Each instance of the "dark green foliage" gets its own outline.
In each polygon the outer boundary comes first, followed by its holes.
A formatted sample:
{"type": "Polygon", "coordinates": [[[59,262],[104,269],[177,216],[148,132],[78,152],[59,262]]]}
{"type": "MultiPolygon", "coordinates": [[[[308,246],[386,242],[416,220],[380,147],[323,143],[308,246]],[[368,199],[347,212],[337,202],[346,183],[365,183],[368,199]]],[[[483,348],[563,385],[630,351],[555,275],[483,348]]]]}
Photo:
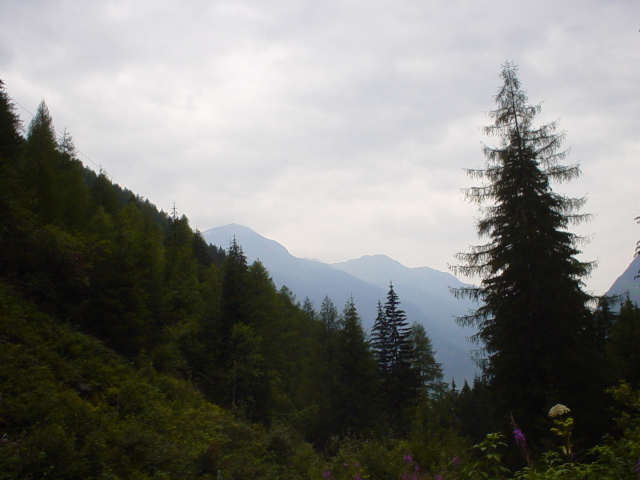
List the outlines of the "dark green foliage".
{"type": "Polygon", "coordinates": [[[339,320],[336,335],[336,370],[334,399],[335,405],[333,410],[336,433],[362,432],[375,426],[374,417],[376,410],[377,387],[376,360],[369,346],[353,298],[350,298],[345,305],[341,316],[339,320]]]}
{"type": "MultiPolygon", "coordinates": [[[[105,171],[101,168],[99,174],[97,174],[91,170],[85,169],[85,182],[89,188],[91,196],[92,204],[94,210],[101,207],[110,215],[114,215],[131,201],[135,201],[138,197],[130,191],[122,188],[118,185],[113,183],[105,171]]],[[[162,224],[164,219],[155,218],[162,224]]],[[[168,221],[165,217],[164,222],[168,221]]]]}
{"type": "Polygon", "coordinates": [[[317,462],[313,452],[294,434],[285,430],[267,432],[235,420],[223,410],[205,402],[188,384],[154,372],[148,364],[137,370],[93,339],[55,321],[27,304],[17,301],[5,285],[0,285],[0,381],[3,396],[0,405],[0,479],[39,478],[68,479],[108,478],[216,478],[219,470],[224,478],[300,478],[317,462]]]}
{"type": "Polygon", "coordinates": [[[38,214],[44,223],[63,223],[67,226],[76,229],[87,220],[88,191],[84,181],[83,168],[81,162],[75,158],[75,151],[71,137],[66,132],[59,146],[49,111],[43,100],[39,106],[37,111],[29,126],[26,142],[18,170],[23,185],[28,185],[29,200],[32,210],[38,214]]]}
{"type": "Polygon", "coordinates": [[[90,217],[90,197],[89,190],[84,180],[84,168],[81,162],[77,157],[73,139],[66,129],[59,139],[58,149],[59,155],[57,180],[55,185],[57,197],[54,201],[60,204],[64,210],[60,214],[60,219],[74,231],[83,230],[90,217]]]}
{"type": "Polygon", "coordinates": [[[42,101],[29,125],[25,146],[23,150],[20,168],[21,180],[29,189],[32,205],[32,210],[37,212],[46,224],[59,219],[61,215],[60,206],[56,200],[56,178],[59,155],[57,139],[49,111],[44,101],[42,101]]]}
{"type": "Polygon", "coordinates": [[[191,229],[187,218],[183,216],[179,218],[173,218],[164,235],[164,243],[166,263],[164,275],[164,287],[166,291],[166,324],[173,324],[183,322],[192,316],[197,315],[202,309],[202,299],[199,289],[199,265],[193,247],[195,235],[191,229]]]}
{"type": "Polygon", "coordinates": [[[102,224],[99,228],[106,232],[94,250],[90,297],[85,309],[83,320],[84,328],[103,339],[116,350],[130,357],[156,343],[165,303],[164,286],[165,259],[162,238],[148,217],[145,217],[136,202],[131,202],[120,211],[113,220],[106,215],[102,215],[102,224]]]}
{"type": "Polygon", "coordinates": [[[585,305],[590,298],[582,289],[582,279],[594,265],[577,260],[579,238],[566,230],[569,225],[589,218],[576,212],[584,203],[584,199],[571,199],[552,192],[551,181],[568,181],[578,176],[579,167],[560,165],[566,153],[559,150],[565,134],[556,132],[555,122],[534,129],[533,122],[540,107],[528,105],[526,95],[521,88],[515,65],[506,64],[501,75],[504,82],[496,97],[497,109],[490,113],[495,123],[485,128],[485,134],[499,137],[499,146],[483,148],[488,163],[480,170],[468,170],[471,177],[486,180],[484,184],[466,190],[467,199],[484,206],[484,216],[478,223],[478,236],[488,238],[488,243],[456,256],[464,265],[453,268],[454,272],[483,277],[480,286],[456,290],[455,294],[483,301],[482,305],[472,314],[458,319],[460,324],[477,326],[482,365],[502,415],[501,422],[507,424],[510,411],[531,431],[533,422],[555,403],[584,404],[584,394],[600,391],[603,386],[593,372],[598,360],[594,355],[590,312],[585,305]]]}
{"type": "Polygon", "coordinates": [[[619,381],[624,380],[632,387],[636,389],[640,388],[640,308],[627,298],[622,304],[618,313],[611,327],[610,339],[607,346],[607,352],[612,368],[613,378],[619,381]]]}
{"type": "MultiPolygon", "coordinates": [[[[248,267],[246,257],[243,252],[241,247],[234,238],[229,248],[223,267],[222,291],[219,327],[218,326],[222,344],[230,337],[232,328],[234,324],[239,323],[250,324],[250,309],[248,285],[247,279],[248,273],[248,267]]],[[[220,347],[224,350],[224,344],[220,347]]]]}
{"type": "Polygon", "coordinates": [[[316,313],[315,311],[313,302],[307,297],[305,297],[301,308],[304,313],[309,320],[315,320],[316,318],[316,313]]]}
{"type": "Polygon", "coordinates": [[[17,160],[23,141],[21,134],[22,129],[22,125],[18,116],[15,111],[15,107],[5,90],[4,82],[0,78],[0,169],[5,162],[17,160]]]}
{"type": "Polygon", "coordinates": [[[276,292],[274,317],[270,324],[264,325],[263,333],[265,340],[265,355],[269,360],[271,371],[273,414],[279,418],[289,418],[306,434],[310,433],[309,426],[316,420],[310,418],[309,412],[316,409],[308,406],[319,392],[314,384],[317,378],[313,354],[316,343],[316,324],[312,323],[300,309],[293,295],[285,286],[276,292]]]}
{"type": "Polygon", "coordinates": [[[593,323],[595,344],[600,351],[604,350],[611,337],[611,330],[617,316],[616,307],[619,306],[619,299],[615,297],[602,296],[598,298],[598,306],[594,313],[594,319],[593,323]]]}
{"type": "Polygon", "coordinates": [[[210,397],[218,403],[233,410],[254,421],[267,421],[268,415],[269,377],[264,360],[262,331],[270,322],[271,309],[275,301],[275,289],[263,267],[257,263],[249,267],[241,248],[234,239],[230,246],[222,266],[222,271],[219,310],[204,318],[214,330],[211,340],[209,356],[215,367],[208,378],[210,397]]]}
{"type": "Polygon", "coordinates": [[[381,301],[378,301],[377,310],[377,316],[372,329],[371,340],[372,347],[376,355],[378,371],[381,377],[385,377],[388,373],[390,360],[391,350],[389,327],[381,301]]]}
{"type": "MultiPolygon", "coordinates": [[[[338,324],[339,316],[337,308],[329,297],[325,297],[318,312],[311,310],[306,311],[307,317],[312,318],[312,329],[310,333],[313,339],[313,345],[310,352],[312,364],[310,371],[310,381],[305,392],[305,403],[312,405],[313,416],[310,430],[314,432],[311,439],[314,444],[320,446],[324,445],[332,435],[340,433],[339,421],[337,417],[338,395],[338,376],[339,372],[338,355],[338,324]]],[[[308,302],[307,309],[312,308],[308,302]]]]}
{"type": "Polygon", "coordinates": [[[229,345],[229,356],[227,368],[228,376],[224,385],[229,384],[231,398],[230,407],[232,411],[240,411],[244,417],[254,420],[266,420],[265,407],[267,401],[268,389],[265,374],[264,358],[261,352],[262,338],[258,336],[252,327],[242,323],[237,323],[232,328],[231,335],[228,341],[229,345]]]}
{"type": "MultiPolygon", "coordinates": [[[[79,233],[89,216],[88,203],[88,191],[83,182],[83,168],[74,156],[72,142],[68,135],[58,144],[47,108],[43,101],[30,125],[27,142],[23,142],[19,134],[17,120],[3,122],[0,132],[3,138],[9,139],[4,151],[8,156],[0,164],[0,275],[12,281],[25,293],[38,300],[43,307],[64,317],[73,318],[80,311],[78,299],[86,293],[90,263],[85,250],[85,240],[79,233]]],[[[12,114],[11,104],[5,104],[2,109],[7,116],[12,114]]]]}
{"type": "Polygon", "coordinates": [[[321,375],[321,381],[318,387],[325,392],[325,400],[321,408],[321,414],[326,418],[326,423],[331,423],[331,419],[336,406],[336,377],[338,372],[337,355],[337,341],[338,311],[329,297],[325,297],[320,307],[318,314],[318,318],[322,326],[319,346],[320,350],[319,355],[321,375]]]}
{"type": "Polygon", "coordinates": [[[441,392],[444,388],[442,369],[441,364],[436,361],[435,356],[431,340],[427,334],[424,326],[414,321],[411,327],[409,337],[412,347],[413,356],[412,361],[412,366],[418,377],[422,395],[429,397],[441,392]]]}
{"type": "Polygon", "coordinates": [[[489,392],[487,382],[478,377],[475,377],[471,388],[465,379],[461,390],[453,395],[453,404],[452,406],[455,417],[455,423],[460,432],[471,439],[474,443],[478,443],[484,438],[487,433],[493,429],[492,420],[495,416],[494,408],[492,398],[489,392]]]}
{"type": "Polygon", "coordinates": [[[20,185],[16,176],[16,166],[18,162],[21,147],[24,140],[21,135],[21,124],[15,112],[15,108],[4,88],[4,83],[0,79],[0,269],[0,276],[13,275],[19,264],[17,257],[19,253],[21,241],[28,232],[30,227],[28,219],[23,218],[29,213],[18,203],[16,197],[20,189],[20,185]]]}
{"type": "Polygon", "coordinates": [[[414,357],[413,346],[410,338],[411,330],[408,325],[405,312],[399,308],[400,302],[393,288],[391,284],[384,307],[379,304],[378,309],[378,315],[372,333],[372,344],[376,355],[381,383],[380,390],[385,410],[391,425],[400,432],[407,426],[403,424],[403,417],[406,409],[414,403],[418,396],[420,388],[420,380],[418,371],[414,369],[412,364],[414,357]]]}
{"type": "Polygon", "coordinates": [[[196,230],[193,235],[192,246],[193,255],[201,269],[205,269],[211,265],[221,266],[225,259],[226,255],[225,250],[210,244],[208,246],[200,231],[196,230]]]}

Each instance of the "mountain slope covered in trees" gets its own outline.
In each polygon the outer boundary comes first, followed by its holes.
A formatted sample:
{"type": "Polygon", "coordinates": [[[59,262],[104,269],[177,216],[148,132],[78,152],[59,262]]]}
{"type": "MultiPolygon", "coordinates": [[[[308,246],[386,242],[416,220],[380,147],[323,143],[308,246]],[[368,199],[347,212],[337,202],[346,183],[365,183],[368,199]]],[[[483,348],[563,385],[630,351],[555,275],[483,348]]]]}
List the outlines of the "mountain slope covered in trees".
{"type": "MultiPolygon", "coordinates": [[[[571,310],[559,295],[552,298],[569,313],[579,312],[583,328],[570,334],[588,341],[600,364],[579,363],[581,350],[562,345],[578,380],[570,394],[511,383],[515,399],[535,393],[535,411],[519,404],[508,415],[494,381],[499,368],[456,388],[444,382],[428,331],[407,317],[403,298],[390,283],[382,291],[371,340],[352,296],[339,305],[326,295],[319,305],[296,298],[286,286],[277,288],[262,262],[248,260],[240,243],[232,240],[227,248],[215,247],[190,227],[188,218],[159,211],[152,203],[111,182],[107,175],[86,169],[78,159],[68,131],[58,136],[44,101],[25,133],[4,86],[0,83],[0,479],[213,479],[324,479],[562,478],[636,479],[640,436],[639,356],[640,308],[630,300],[613,309],[616,299],[602,298],[596,307],[571,310]],[[595,381],[583,389],[589,375],[595,381]]],[[[498,303],[490,303],[483,319],[504,320],[498,303]]],[[[482,322],[479,332],[509,337],[510,327],[487,332],[482,322]]],[[[527,335],[510,339],[516,343],[536,339],[527,335]]],[[[507,310],[517,320],[523,310],[507,310]]],[[[509,288],[491,294],[509,294],[509,288]]]]}
{"type": "MultiPolygon", "coordinates": [[[[2,88],[1,111],[3,146],[0,159],[0,302],[2,354],[0,420],[0,471],[12,478],[204,478],[220,474],[224,478],[298,478],[319,475],[320,452],[337,436],[386,431],[392,422],[384,403],[378,401],[380,384],[375,358],[353,301],[336,306],[328,296],[318,307],[299,303],[285,286],[278,290],[261,262],[248,262],[240,244],[234,241],[226,250],[207,243],[200,232],[191,229],[187,218],[158,211],[152,203],[112,183],[103,171],[98,174],[84,168],[76,156],[71,135],[57,136],[46,104],[42,102],[24,137],[7,93],[2,88]]],[[[430,393],[416,388],[402,411],[393,412],[404,417],[430,393]]],[[[438,386],[440,369],[421,369],[432,373],[420,380],[438,386]]],[[[404,357],[413,366],[413,356],[404,357]]]]}

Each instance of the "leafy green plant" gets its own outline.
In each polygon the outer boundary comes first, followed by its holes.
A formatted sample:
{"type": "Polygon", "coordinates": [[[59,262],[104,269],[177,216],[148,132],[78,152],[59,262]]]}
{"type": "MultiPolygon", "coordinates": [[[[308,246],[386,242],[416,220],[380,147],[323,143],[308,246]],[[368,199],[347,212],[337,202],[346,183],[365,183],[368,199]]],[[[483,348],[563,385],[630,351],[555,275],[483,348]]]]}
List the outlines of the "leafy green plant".
{"type": "Polygon", "coordinates": [[[498,451],[508,445],[503,441],[504,435],[500,433],[489,433],[483,441],[473,447],[481,454],[480,459],[471,465],[466,472],[468,478],[473,480],[494,479],[504,478],[510,471],[502,465],[502,454],[498,451]]]}
{"type": "Polygon", "coordinates": [[[569,408],[561,404],[558,404],[551,408],[548,415],[551,419],[552,417],[555,427],[551,428],[551,432],[559,436],[563,439],[563,444],[561,448],[561,451],[567,463],[573,462],[573,446],[571,442],[571,436],[573,428],[573,417],[568,417],[564,418],[564,416],[570,412],[569,408]]]}

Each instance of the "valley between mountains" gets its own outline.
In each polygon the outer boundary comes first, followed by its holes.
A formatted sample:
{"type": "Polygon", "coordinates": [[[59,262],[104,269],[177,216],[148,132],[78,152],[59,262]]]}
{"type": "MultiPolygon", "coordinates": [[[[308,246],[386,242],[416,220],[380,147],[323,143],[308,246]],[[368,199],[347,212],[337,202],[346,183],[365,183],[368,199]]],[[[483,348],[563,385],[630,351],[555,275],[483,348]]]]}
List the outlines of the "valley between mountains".
{"type": "Polygon", "coordinates": [[[230,224],[204,231],[203,236],[207,243],[226,249],[234,237],[243,250],[249,262],[259,260],[269,272],[277,288],[287,286],[301,303],[306,296],[318,307],[327,295],[340,309],[351,295],[362,318],[364,329],[369,333],[375,319],[378,300],[384,302],[390,281],[399,297],[402,309],[406,312],[409,323],[416,321],[424,326],[436,351],[436,360],[442,364],[445,382],[454,379],[459,386],[466,379],[470,384],[478,371],[472,360],[470,351],[478,347],[468,341],[468,337],[474,333],[472,329],[459,327],[454,318],[464,314],[475,304],[467,300],[456,300],[448,289],[463,286],[462,282],[451,274],[426,267],[410,268],[384,255],[369,255],[340,263],[328,264],[291,255],[283,245],[260,235],[248,227],[236,224],[230,224]]]}

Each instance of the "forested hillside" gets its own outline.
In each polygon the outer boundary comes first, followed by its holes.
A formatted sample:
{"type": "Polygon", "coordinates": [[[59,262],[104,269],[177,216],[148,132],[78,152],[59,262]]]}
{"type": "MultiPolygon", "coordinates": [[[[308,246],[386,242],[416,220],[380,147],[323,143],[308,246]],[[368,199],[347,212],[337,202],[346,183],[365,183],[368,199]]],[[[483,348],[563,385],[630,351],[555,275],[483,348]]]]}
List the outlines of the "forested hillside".
{"type": "Polygon", "coordinates": [[[238,242],[223,246],[208,245],[185,217],[159,211],[153,204],[81,165],[68,132],[58,136],[44,101],[25,131],[4,85],[0,83],[0,479],[292,478],[376,479],[497,478],[633,478],[640,451],[639,374],[640,309],[629,301],[617,312],[609,307],[615,299],[602,299],[598,308],[580,308],[581,334],[563,336],[580,346],[548,360],[559,375],[548,382],[548,369],[528,382],[509,384],[513,396],[506,395],[500,363],[469,385],[445,385],[427,331],[407,317],[392,284],[377,306],[378,315],[371,333],[365,331],[353,300],[336,306],[328,296],[320,305],[295,298],[285,286],[278,290],[260,262],[249,264],[238,242]],[[513,409],[511,398],[532,400],[513,409]],[[590,356],[580,356],[588,344],[590,356]]]}

